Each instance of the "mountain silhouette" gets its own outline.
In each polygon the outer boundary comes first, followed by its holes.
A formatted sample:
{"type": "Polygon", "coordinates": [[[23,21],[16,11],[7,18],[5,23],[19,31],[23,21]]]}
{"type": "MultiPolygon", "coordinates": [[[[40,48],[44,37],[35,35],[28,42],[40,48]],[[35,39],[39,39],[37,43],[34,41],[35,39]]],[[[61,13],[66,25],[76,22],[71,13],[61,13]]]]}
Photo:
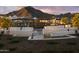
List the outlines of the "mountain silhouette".
{"type": "Polygon", "coordinates": [[[8,13],[7,16],[14,16],[15,15],[19,17],[26,17],[26,16],[30,18],[37,17],[35,18],[42,19],[51,19],[53,15],[51,14],[45,13],[41,11],[30,6],[26,7],[23,7],[22,9],[8,13]]]}

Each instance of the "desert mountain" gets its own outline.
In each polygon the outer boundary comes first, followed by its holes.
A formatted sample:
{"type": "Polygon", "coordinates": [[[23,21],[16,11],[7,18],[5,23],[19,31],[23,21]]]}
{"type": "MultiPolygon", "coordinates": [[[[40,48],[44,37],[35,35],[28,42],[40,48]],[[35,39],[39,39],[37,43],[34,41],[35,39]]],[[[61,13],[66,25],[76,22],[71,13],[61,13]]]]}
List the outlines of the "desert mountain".
{"type": "Polygon", "coordinates": [[[22,9],[8,13],[7,16],[11,16],[15,15],[19,17],[22,16],[20,17],[24,16],[23,17],[29,16],[27,17],[33,17],[31,18],[35,17],[39,19],[48,19],[52,18],[52,15],[47,13],[45,13],[30,6],[26,7],[23,7],[22,9]]]}

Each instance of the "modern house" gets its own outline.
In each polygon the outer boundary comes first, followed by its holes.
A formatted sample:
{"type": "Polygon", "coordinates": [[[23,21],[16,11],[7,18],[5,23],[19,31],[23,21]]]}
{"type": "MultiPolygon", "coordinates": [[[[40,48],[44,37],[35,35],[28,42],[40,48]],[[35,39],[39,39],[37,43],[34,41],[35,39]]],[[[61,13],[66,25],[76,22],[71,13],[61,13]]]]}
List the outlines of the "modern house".
{"type": "Polygon", "coordinates": [[[46,19],[35,19],[34,22],[34,27],[37,28],[43,28],[45,26],[50,26],[51,22],[50,24],[50,20],[46,19]]]}
{"type": "Polygon", "coordinates": [[[44,19],[32,18],[23,17],[19,17],[13,16],[15,17],[9,17],[12,19],[13,23],[13,25],[11,26],[16,27],[30,27],[39,28],[43,28],[45,26],[49,26],[51,23],[49,19],[44,19]]]}
{"type": "Polygon", "coordinates": [[[14,16],[9,18],[12,19],[13,23],[12,26],[15,27],[32,27],[33,25],[33,19],[32,18],[24,17],[20,17],[14,16]]]}

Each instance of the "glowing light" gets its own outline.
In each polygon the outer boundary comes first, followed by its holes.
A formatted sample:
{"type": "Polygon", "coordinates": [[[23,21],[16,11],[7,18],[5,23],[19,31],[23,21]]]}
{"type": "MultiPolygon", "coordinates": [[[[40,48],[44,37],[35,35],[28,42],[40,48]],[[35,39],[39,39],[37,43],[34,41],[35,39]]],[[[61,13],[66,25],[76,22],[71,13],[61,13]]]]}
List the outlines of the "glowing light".
{"type": "Polygon", "coordinates": [[[40,20],[40,22],[44,22],[47,23],[49,21],[45,20],[40,20]]]}

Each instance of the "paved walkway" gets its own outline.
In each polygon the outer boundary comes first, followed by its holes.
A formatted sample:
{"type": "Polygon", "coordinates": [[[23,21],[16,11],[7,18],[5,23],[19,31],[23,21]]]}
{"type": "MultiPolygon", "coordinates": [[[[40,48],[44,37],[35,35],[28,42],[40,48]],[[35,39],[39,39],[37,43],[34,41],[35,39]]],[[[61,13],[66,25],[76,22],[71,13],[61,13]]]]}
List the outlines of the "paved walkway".
{"type": "Polygon", "coordinates": [[[37,40],[41,39],[45,39],[44,38],[43,34],[41,30],[35,30],[33,34],[33,39],[37,40]]]}
{"type": "Polygon", "coordinates": [[[45,40],[49,40],[60,39],[65,39],[76,38],[76,36],[68,35],[65,35],[69,37],[63,37],[57,38],[59,37],[55,38],[45,38],[45,40]]]}
{"type": "Polygon", "coordinates": [[[41,29],[39,30],[34,30],[33,34],[31,38],[31,39],[28,40],[40,40],[44,39],[44,36],[41,29]]]}

